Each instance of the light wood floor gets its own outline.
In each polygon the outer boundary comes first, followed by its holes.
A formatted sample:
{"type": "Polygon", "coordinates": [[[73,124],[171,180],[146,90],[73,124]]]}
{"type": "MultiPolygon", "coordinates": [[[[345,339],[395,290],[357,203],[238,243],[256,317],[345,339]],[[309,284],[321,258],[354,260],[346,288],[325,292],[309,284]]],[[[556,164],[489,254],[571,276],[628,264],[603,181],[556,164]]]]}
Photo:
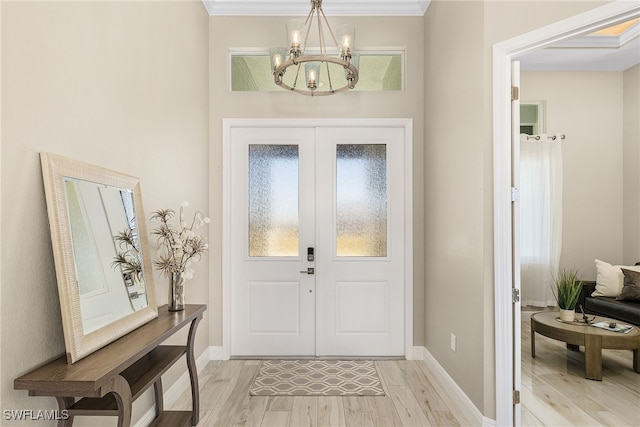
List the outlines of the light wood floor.
{"type": "MultiPolygon", "coordinates": [[[[261,362],[249,360],[211,361],[200,375],[200,427],[206,426],[303,427],[346,427],[350,426],[361,427],[369,426],[382,427],[409,426],[458,426],[467,424],[462,415],[456,413],[423,361],[375,361],[386,395],[382,397],[279,397],[249,396],[248,388],[261,362]]],[[[186,392],[171,409],[190,410],[190,397],[186,392]]]]}
{"type": "Polygon", "coordinates": [[[522,388],[521,392],[522,408],[522,426],[640,426],[640,375],[632,370],[632,352],[619,350],[603,350],[603,381],[596,381],[584,379],[584,347],[580,352],[568,351],[564,343],[536,334],[536,359],[531,358],[529,317],[523,313],[522,320],[522,388]]]}
{"type": "MultiPolygon", "coordinates": [[[[261,362],[250,360],[211,361],[199,375],[201,413],[199,427],[219,426],[288,427],[337,427],[452,426],[469,425],[440,387],[423,361],[375,361],[387,396],[381,397],[249,397],[248,388],[261,362]]],[[[522,315],[522,425],[559,427],[570,426],[640,426],[640,375],[632,370],[632,353],[628,351],[603,350],[603,382],[584,379],[584,352],[567,351],[565,343],[536,335],[536,358],[532,359],[530,353],[530,325],[528,316],[522,315]]],[[[171,409],[190,410],[190,395],[186,392],[171,409]]]]}

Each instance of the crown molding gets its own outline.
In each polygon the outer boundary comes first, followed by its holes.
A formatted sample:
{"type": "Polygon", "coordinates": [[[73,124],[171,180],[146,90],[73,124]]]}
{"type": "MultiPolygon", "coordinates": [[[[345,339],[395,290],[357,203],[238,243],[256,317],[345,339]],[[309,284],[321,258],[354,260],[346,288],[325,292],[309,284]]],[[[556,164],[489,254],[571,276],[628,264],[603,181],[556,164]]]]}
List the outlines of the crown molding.
{"type": "MultiPolygon", "coordinates": [[[[202,1],[210,16],[306,16],[311,8],[308,0],[202,0],[202,1]]],[[[323,4],[323,9],[328,16],[423,16],[432,0],[330,0],[323,4]]]]}

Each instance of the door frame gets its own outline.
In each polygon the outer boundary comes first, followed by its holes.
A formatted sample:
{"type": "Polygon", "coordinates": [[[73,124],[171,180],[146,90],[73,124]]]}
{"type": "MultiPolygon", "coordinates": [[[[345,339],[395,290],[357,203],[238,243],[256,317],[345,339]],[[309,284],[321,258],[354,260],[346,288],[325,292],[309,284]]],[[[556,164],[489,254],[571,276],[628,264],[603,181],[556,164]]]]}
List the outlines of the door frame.
{"type": "Polygon", "coordinates": [[[586,34],[640,16],[640,6],[635,2],[619,0],[569,18],[493,45],[493,125],[494,205],[494,260],[495,348],[496,424],[500,426],[513,425],[514,410],[512,389],[514,378],[513,369],[521,369],[519,360],[516,367],[513,361],[514,347],[513,336],[513,328],[521,325],[514,325],[513,307],[511,291],[513,284],[514,265],[512,241],[513,236],[512,227],[518,226],[512,220],[511,211],[512,197],[511,190],[512,162],[520,159],[512,159],[511,140],[511,61],[520,54],[569,38],[586,34]]]}
{"type": "Polygon", "coordinates": [[[229,166],[231,162],[231,132],[233,128],[262,127],[286,127],[290,128],[301,127],[362,127],[371,128],[380,127],[384,128],[393,127],[404,129],[404,158],[403,162],[404,200],[405,241],[404,272],[405,281],[404,286],[404,350],[406,359],[410,360],[414,358],[413,343],[413,167],[413,118],[380,119],[267,119],[227,118],[222,120],[222,275],[222,360],[228,360],[231,355],[231,285],[230,281],[231,263],[231,235],[229,226],[231,217],[231,172],[229,166]]]}

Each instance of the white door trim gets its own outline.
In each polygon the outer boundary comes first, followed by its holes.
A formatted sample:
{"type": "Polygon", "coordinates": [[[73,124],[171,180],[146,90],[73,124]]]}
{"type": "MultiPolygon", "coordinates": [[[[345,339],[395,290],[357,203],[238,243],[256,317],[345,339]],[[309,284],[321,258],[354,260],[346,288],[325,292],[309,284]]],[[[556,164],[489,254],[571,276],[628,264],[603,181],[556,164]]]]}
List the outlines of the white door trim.
{"type": "Polygon", "coordinates": [[[511,61],[515,56],[558,41],[581,35],[640,16],[640,5],[634,1],[619,0],[614,2],[499,43],[493,46],[493,90],[494,206],[494,272],[495,322],[496,424],[500,426],[512,425],[513,417],[512,392],[513,376],[513,318],[511,297],[513,259],[512,260],[511,181],[511,109],[510,105],[511,87],[511,61]]]}
{"type": "MultiPolygon", "coordinates": [[[[228,359],[231,355],[231,311],[230,280],[231,262],[230,255],[231,239],[229,226],[231,215],[231,177],[228,165],[231,165],[231,129],[235,127],[366,127],[404,127],[404,172],[405,192],[404,196],[405,228],[405,261],[404,270],[405,274],[404,303],[405,318],[404,325],[404,346],[406,359],[413,359],[413,176],[412,169],[413,119],[251,119],[229,118],[222,121],[222,277],[222,359],[228,359]]],[[[212,197],[211,200],[210,213],[217,208],[212,197]]],[[[211,164],[210,169],[214,170],[219,166],[211,164]]]]}

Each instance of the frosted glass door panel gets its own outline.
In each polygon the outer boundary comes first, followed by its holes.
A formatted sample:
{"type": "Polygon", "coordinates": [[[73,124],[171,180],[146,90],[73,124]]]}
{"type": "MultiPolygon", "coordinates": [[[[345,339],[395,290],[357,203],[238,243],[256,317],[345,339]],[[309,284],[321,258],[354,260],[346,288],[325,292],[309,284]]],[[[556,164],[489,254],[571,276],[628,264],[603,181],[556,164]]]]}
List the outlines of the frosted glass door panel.
{"type": "Polygon", "coordinates": [[[388,216],[387,201],[387,173],[386,144],[337,144],[336,149],[336,256],[341,257],[387,257],[387,220],[388,216]]]}
{"type": "Polygon", "coordinates": [[[299,186],[298,182],[299,154],[297,145],[274,145],[250,144],[249,150],[249,257],[288,257],[299,256],[299,203],[298,196],[299,186]]]}

